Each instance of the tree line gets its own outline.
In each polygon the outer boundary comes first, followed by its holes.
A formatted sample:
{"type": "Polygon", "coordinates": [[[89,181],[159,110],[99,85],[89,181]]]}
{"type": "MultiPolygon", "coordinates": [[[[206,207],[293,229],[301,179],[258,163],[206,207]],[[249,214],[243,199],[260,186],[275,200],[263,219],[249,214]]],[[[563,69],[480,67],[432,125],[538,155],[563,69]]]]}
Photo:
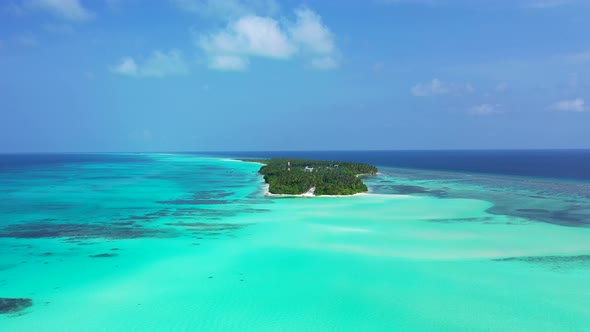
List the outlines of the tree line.
{"type": "Polygon", "coordinates": [[[336,161],[324,161],[301,159],[274,158],[266,160],[247,160],[260,162],[265,164],[259,171],[264,177],[265,182],[269,184],[269,191],[274,194],[302,194],[315,186],[315,195],[351,195],[356,193],[365,192],[368,190],[366,186],[357,175],[373,175],[377,173],[377,168],[371,165],[359,163],[336,161]],[[291,163],[291,171],[288,170],[288,163],[289,159],[291,163]],[[305,170],[306,167],[313,168],[311,172],[305,170]]]}

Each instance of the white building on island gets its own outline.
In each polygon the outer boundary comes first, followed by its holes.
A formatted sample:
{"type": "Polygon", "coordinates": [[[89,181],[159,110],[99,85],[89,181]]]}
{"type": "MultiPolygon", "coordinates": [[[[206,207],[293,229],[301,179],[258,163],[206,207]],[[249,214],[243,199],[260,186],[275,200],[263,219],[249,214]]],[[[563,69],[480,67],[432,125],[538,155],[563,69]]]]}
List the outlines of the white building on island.
{"type": "Polygon", "coordinates": [[[311,172],[309,173],[313,172],[314,168],[312,167],[306,166],[304,170],[306,172],[311,172]]]}

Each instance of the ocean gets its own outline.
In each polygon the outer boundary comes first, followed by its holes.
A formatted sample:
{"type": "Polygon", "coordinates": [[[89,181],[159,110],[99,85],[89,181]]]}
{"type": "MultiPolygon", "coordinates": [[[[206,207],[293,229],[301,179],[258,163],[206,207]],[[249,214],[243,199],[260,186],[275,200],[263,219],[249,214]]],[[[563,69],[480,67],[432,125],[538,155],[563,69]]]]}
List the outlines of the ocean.
{"type": "Polygon", "coordinates": [[[432,151],[362,152],[243,152],[199,154],[181,153],[75,154],[0,155],[0,331],[494,331],[586,331],[590,322],[590,151],[432,151]],[[234,157],[276,157],[361,161],[379,166],[379,175],[365,180],[370,194],[351,197],[274,198],[264,196],[263,179],[257,174],[260,164],[235,161],[234,157]]]}
{"type": "Polygon", "coordinates": [[[585,180],[590,182],[590,150],[432,150],[402,151],[305,151],[237,152],[219,152],[214,155],[227,156],[256,157],[261,158],[282,157],[349,161],[367,163],[380,166],[458,172],[492,174],[561,179],[585,180]]]}

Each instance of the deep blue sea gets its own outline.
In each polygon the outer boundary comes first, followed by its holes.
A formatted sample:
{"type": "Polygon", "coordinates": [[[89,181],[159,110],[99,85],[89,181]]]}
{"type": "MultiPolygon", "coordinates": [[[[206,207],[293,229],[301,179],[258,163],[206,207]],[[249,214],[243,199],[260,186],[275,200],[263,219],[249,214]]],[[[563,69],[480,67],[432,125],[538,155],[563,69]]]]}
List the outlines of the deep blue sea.
{"type": "MultiPolygon", "coordinates": [[[[419,151],[254,151],[201,153],[207,155],[230,157],[272,158],[274,157],[336,160],[369,163],[377,166],[431,170],[467,173],[477,173],[571,180],[590,181],[590,150],[445,150],[430,151],[423,150],[419,151]]],[[[60,165],[72,163],[91,163],[98,162],[104,159],[104,154],[20,154],[0,155],[0,171],[18,170],[45,165],[60,165]]],[[[109,160],[116,162],[148,162],[151,160],[141,154],[109,154],[109,160]]]]}
{"type": "Polygon", "coordinates": [[[336,160],[360,162],[381,166],[472,173],[485,173],[490,174],[577,180],[590,181],[590,150],[438,150],[436,151],[297,151],[249,152],[228,152],[216,153],[216,155],[239,157],[253,157],[266,158],[279,157],[336,160]]]}

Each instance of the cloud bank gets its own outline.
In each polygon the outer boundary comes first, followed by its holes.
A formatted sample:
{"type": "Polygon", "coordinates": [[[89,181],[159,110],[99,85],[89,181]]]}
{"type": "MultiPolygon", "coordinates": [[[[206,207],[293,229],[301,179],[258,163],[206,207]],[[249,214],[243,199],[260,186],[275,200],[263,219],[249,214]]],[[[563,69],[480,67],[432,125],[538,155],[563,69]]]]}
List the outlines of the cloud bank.
{"type": "Polygon", "coordinates": [[[491,115],[501,113],[498,109],[500,105],[482,104],[477,106],[471,107],[468,111],[469,114],[483,116],[491,115]]]}
{"type": "Polygon", "coordinates": [[[475,90],[471,84],[460,84],[444,82],[434,77],[430,82],[424,83],[419,83],[415,85],[411,88],[411,92],[413,96],[420,97],[426,97],[439,95],[456,94],[471,93],[475,91],[475,90]]]}
{"type": "Polygon", "coordinates": [[[56,16],[73,21],[86,21],[91,19],[94,17],[94,13],[85,8],[80,2],[80,0],[30,0],[25,3],[25,7],[34,10],[41,10],[49,12],[56,16]]]}
{"type": "Polygon", "coordinates": [[[330,30],[322,21],[320,16],[305,6],[294,11],[295,21],[278,21],[274,18],[251,15],[245,16],[228,23],[224,29],[204,34],[195,34],[195,40],[198,47],[203,50],[209,60],[209,68],[219,70],[243,70],[247,68],[250,58],[257,57],[286,60],[299,56],[305,59],[310,66],[319,69],[332,69],[338,67],[338,51],[335,45],[334,36],[330,30]]]}
{"type": "Polygon", "coordinates": [[[584,99],[580,98],[575,98],[577,99],[559,101],[550,106],[550,109],[554,111],[563,112],[582,112],[586,111],[586,108],[584,99]]]}
{"type": "Polygon", "coordinates": [[[189,65],[185,60],[181,51],[172,49],[169,52],[155,51],[147,58],[139,64],[135,61],[135,59],[129,56],[122,57],[117,64],[111,67],[112,72],[123,75],[137,77],[154,77],[159,78],[167,76],[181,75],[185,75],[189,73],[189,65]]]}

